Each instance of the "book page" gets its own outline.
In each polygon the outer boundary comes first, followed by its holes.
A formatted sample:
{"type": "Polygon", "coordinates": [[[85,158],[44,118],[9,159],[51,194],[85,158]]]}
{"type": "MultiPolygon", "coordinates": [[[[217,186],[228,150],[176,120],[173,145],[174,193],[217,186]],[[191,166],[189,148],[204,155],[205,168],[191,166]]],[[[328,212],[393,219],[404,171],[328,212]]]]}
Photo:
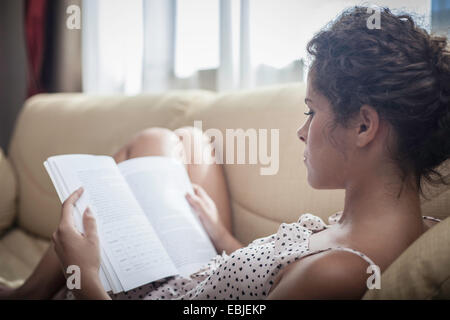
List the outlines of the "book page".
{"type": "Polygon", "coordinates": [[[217,254],[214,247],[199,220],[185,198],[186,192],[193,192],[192,186],[184,166],[181,162],[169,157],[143,157],[128,160],[119,164],[118,166],[152,225],[157,233],[168,253],[181,275],[187,276],[195,272],[217,254]]]}
{"type": "Polygon", "coordinates": [[[153,228],[150,224],[112,158],[104,156],[76,155],[51,157],[48,162],[53,163],[58,169],[71,193],[81,186],[86,190],[77,203],[78,211],[82,213],[89,204],[96,219],[100,243],[105,252],[124,292],[156,280],[177,274],[176,269],[153,228]]]}

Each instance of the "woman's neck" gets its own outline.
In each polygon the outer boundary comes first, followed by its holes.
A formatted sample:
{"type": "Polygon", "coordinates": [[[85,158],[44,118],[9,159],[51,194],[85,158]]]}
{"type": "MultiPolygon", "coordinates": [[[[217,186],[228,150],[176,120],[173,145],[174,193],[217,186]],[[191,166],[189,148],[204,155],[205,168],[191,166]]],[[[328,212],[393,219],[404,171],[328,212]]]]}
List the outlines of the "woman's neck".
{"type": "Polygon", "coordinates": [[[396,228],[406,225],[410,229],[411,233],[416,234],[423,225],[420,206],[420,199],[418,191],[405,181],[400,196],[398,196],[401,186],[400,181],[393,181],[392,176],[388,177],[377,177],[371,176],[349,184],[346,188],[344,209],[339,223],[340,227],[349,230],[370,230],[380,225],[389,226],[396,228]]]}

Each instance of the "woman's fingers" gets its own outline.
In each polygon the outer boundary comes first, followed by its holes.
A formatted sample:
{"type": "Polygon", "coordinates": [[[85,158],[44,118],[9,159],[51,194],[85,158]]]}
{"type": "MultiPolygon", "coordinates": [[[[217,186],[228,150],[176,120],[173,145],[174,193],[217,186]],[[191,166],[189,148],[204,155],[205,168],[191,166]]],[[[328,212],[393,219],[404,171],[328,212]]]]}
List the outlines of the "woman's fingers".
{"type": "Polygon", "coordinates": [[[74,205],[79,198],[80,198],[83,193],[83,188],[79,188],[68,197],[64,202],[62,206],[62,210],[60,223],[57,229],[52,238],[55,245],[55,250],[65,243],[67,239],[71,234],[75,234],[80,235],[80,233],[75,229],[75,225],[73,217],[73,211],[74,205]]]}
{"type": "Polygon", "coordinates": [[[206,207],[204,203],[201,198],[194,194],[187,193],[186,196],[186,197],[188,201],[197,213],[199,215],[203,215],[206,211],[206,207]]]}
{"type": "Polygon", "coordinates": [[[79,198],[80,198],[84,191],[84,190],[82,186],[75,191],[64,201],[63,206],[63,207],[72,205],[72,207],[79,198]]]}
{"type": "Polygon", "coordinates": [[[205,207],[209,208],[210,210],[208,211],[211,211],[213,207],[215,211],[216,208],[216,205],[214,201],[209,195],[206,191],[205,189],[198,185],[193,185],[195,194],[196,195],[204,202],[205,207]]]}
{"type": "Polygon", "coordinates": [[[74,206],[84,192],[82,187],[68,197],[63,204],[61,220],[60,225],[53,235],[53,247],[64,269],[69,265],[78,265],[83,270],[87,270],[98,271],[100,264],[99,243],[96,222],[89,208],[84,212],[83,216],[84,236],[76,230],[72,214],[74,206]]]}
{"type": "Polygon", "coordinates": [[[205,204],[211,205],[213,204],[215,205],[213,201],[205,190],[201,186],[197,185],[193,185],[194,193],[205,202],[205,204]]]}
{"type": "Polygon", "coordinates": [[[73,215],[72,214],[74,205],[76,203],[83,193],[84,190],[81,186],[80,188],[71,194],[64,202],[62,206],[62,212],[61,216],[60,227],[74,227],[73,215]]]}
{"type": "Polygon", "coordinates": [[[188,193],[187,195],[186,193],[186,197],[189,203],[194,210],[195,213],[200,221],[203,225],[204,227],[208,227],[208,215],[205,210],[204,207],[201,202],[202,202],[200,198],[199,199],[196,195],[192,195],[188,193]]]}
{"type": "Polygon", "coordinates": [[[190,204],[194,209],[200,209],[200,200],[197,196],[190,193],[186,193],[186,198],[190,204]]]}
{"type": "Polygon", "coordinates": [[[202,197],[206,197],[204,196],[207,195],[205,190],[199,185],[195,184],[193,184],[194,193],[198,196],[204,198],[202,197]]]}
{"type": "Polygon", "coordinates": [[[97,228],[96,221],[89,207],[85,210],[85,211],[83,215],[83,223],[85,236],[92,241],[97,242],[98,240],[97,228]]]}

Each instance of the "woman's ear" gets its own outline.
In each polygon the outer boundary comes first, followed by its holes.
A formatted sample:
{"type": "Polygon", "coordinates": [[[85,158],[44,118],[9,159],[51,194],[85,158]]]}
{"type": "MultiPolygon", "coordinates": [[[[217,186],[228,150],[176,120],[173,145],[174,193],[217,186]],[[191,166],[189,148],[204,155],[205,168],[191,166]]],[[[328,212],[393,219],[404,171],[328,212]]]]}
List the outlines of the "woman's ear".
{"type": "Polygon", "coordinates": [[[372,107],[368,105],[363,105],[360,109],[359,117],[357,117],[356,125],[357,134],[356,143],[358,147],[363,147],[370,143],[375,137],[378,131],[379,127],[379,116],[377,111],[372,107]]]}

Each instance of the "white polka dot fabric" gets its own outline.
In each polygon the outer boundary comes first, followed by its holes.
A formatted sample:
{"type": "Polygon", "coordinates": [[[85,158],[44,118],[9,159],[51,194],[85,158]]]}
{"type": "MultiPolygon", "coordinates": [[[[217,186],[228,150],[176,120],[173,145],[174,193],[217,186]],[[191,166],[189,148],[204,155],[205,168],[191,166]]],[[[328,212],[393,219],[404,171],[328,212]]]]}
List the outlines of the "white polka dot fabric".
{"type": "MultiPolygon", "coordinates": [[[[309,238],[311,234],[329,227],[320,217],[306,213],[300,216],[297,223],[281,224],[276,234],[263,238],[257,239],[247,246],[236,251],[229,255],[224,252],[214,258],[202,269],[186,278],[180,276],[172,277],[148,284],[130,291],[117,294],[111,294],[111,299],[182,299],[223,299],[230,300],[249,299],[265,299],[277,275],[281,269],[305,256],[329,250],[340,250],[355,253],[370,264],[374,264],[371,259],[362,253],[349,248],[336,247],[313,251],[309,250],[309,238]]],[[[329,225],[337,223],[343,213],[337,212],[328,218],[329,225]]],[[[73,296],[69,291],[65,298],[73,300],[73,296]]]]}

